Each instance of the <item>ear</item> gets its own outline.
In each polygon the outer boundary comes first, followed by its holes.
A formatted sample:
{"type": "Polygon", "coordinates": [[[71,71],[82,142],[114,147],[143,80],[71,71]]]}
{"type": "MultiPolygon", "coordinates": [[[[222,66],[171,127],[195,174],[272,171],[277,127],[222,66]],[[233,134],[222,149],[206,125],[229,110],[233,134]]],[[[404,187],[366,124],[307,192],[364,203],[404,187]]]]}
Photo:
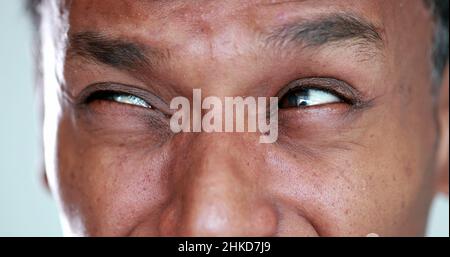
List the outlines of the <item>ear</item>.
{"type": "Polygon", "coordinates": [[[448,62],[443,75],[443,78],[441,88],[439,94],[437,98],[438,102],[437,108],[437,115],[439,130],[439,139],[437,153],[437,182],[437,191],[446,194],[448,197],[449,189],[449,69],[448,62]]]}

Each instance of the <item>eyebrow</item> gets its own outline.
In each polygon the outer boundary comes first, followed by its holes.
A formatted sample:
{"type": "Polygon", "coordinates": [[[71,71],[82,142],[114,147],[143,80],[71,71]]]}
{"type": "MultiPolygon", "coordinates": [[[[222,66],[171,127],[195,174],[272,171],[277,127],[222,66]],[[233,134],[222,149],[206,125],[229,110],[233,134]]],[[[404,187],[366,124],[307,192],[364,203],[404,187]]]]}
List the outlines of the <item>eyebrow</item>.
{"type": "MultiPolygon", "coordinates": [[[[349,46],[359,46],[361,52],[367,53],[373,55],[374,50],[381,50],[384,44],[383,39],[375,25],[363,18],[353,14],[345,13],[336,13],[311,20],[285,24],[273,30],[265,36],[265,42],[266,46],[274,46],[279,48],[283,48],[287,46],[318,47],[339,43],[345,44],[349,46]]],[[[129,70],[135,70],[141,67],[151,67],[155,65],[159,62],[170,58],[170,51],[147,46],[121,38],[111,37],[97,32],[87,31],[73,34],[69,36],[69,41],[67,53],[68,57],[79,56],[91,61],[107,65],[118,69],[129,70]]]]}
{"type": "Polygon", "coordinates": [[[110,37],[100,33],[94,32],[80,32],[69,36],[69,41],[67,55],[70,57],[78,56],[94,62],[104,64],[119,69],[130,70],[134,70],[144,66],[152,66],[161,60],[169,58],[169,52],[161,49],[153,48],[146,46],[120,38],[110,37]]]}
{"type": "Polygon", "coordinates": [[[340,44],[348,46],[356,46],[361,48],[361,52],[373,54],[374,51],[382,50],[384,45],[383,38],[379,32],[381,30],[372,23],[365,19],[354,14],[344,13],[336,13],[320,17],[311,20],[307,20],[299,22],[285,24],[275,29],[268,34],[265,39],[266,45],[278,47],[295,46],[301,45],[303,48],[314,47],[319,47],[340,44]]]}

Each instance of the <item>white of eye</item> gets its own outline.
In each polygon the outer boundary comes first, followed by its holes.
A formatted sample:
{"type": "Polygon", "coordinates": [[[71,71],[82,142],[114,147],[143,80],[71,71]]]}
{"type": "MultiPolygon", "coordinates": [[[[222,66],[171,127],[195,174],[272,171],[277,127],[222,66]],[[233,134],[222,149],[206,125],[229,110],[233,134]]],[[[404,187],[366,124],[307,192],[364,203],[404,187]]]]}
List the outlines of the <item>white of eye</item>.
{"type": "Polygon", "coordinates": [[[138,97],[133,95],[123,94],[116,94],[112,96],[112,100],[113,100],[120,103],[133,105],[142,107],[147,108],[151,108],[151,106],[144,100],[138,97]]]}
{"type": "Polygon", "coordinates": [[[297,106],[310,106],[327,104],[341,102],[341,99],[337,96],[329,92],[317,89],[307,89],[304,91],[308,93],[305,94],[297,95],[297,106]]]}

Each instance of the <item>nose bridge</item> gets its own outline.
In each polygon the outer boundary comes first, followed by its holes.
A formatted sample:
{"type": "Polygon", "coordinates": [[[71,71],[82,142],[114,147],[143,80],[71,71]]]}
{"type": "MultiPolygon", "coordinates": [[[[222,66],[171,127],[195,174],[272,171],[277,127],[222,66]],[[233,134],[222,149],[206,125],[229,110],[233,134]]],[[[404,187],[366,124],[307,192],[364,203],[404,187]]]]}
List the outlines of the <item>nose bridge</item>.
{"type": "Polygon", "coordinates": [[[190,152],[188,158],[179,163],[185,170],[184,172],[193,183],[198,183],[207,185],[211,184],[215,184],[220,181],[222,186],[226,186],[228,182],[237,183],[246,183],[243,177],[247,172],[241,163],[246,159],[247,153],[243,146],[244,144],[241,136],[237,133],[210,133],[202,132],[195,136],[188,147],[190,152]],[[187,162],[190,165],[186,166],[187,162]]]}
{"type": "Polygon", "coordinates": [[[179,185],[166,213],[170,213],[171,224],[161,223],[170,226],[174,226],[170,230],[180,235],[198,236],[269,235],[273,233],[276,223],[275,211],[271,207],[270,203],[262,198],[247,172],[248,166],[242,163],[242,159],[237,157],[232,146],[234,140],[228,137],[210,134],[206,136],[198,136],[192,148],[192,158],[185,163],[178,166],[178,172],[182,172],[179,185]]]}

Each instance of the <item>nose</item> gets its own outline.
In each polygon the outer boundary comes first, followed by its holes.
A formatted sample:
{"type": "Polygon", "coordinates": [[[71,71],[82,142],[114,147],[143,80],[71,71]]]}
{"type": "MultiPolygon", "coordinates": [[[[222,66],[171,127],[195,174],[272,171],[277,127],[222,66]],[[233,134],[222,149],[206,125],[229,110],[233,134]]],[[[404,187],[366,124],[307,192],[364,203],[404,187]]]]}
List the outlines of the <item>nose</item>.
{"type": "Polygon", "coordinates": [[[163,235],[192,236],[271,236],[277,231],[277,213],[275,208],[268,199],[264,198],[264,194],[258,186],[258,173],[263,171],[258,164],[250,162],[237,143],[233,145],[233,140],[227,140],[221,135],[219,139],[209,136],[195,141],[195,146],[191,144],[189,157],[177,163],[174,168],[179,175],[173,189],[172,198],[163,212],[160,222],[160,231],[163,235]]]}

